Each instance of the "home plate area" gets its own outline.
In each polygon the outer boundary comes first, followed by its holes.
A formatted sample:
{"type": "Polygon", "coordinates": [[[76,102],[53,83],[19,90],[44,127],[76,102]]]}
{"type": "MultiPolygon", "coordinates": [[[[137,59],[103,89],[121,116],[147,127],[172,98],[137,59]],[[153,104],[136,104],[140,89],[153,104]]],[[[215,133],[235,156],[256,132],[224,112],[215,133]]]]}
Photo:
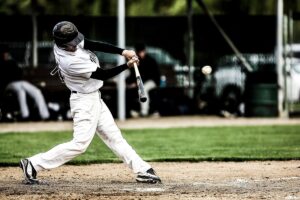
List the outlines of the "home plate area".
{"type": "Polygon", "coordinates": [[[82,165],[78,166],[72,165],[65,165],[56,169],[44,171],[38,174],[39,179],[43,181],[41,185],[24,185],[22,182],[22,173],[18,167],[1,167],[0,180],[0,199],[111,199],[193,199],[290,199],[300,199],[300,191],[298,186],[300,185],[300,161],[253,161],[249,162],[199,162],[195,163],[181,162],[155,162],[151,164],[156,170],[163,182],[160,184],[144,184],[135,182],[135,176],[122,163],[82,165]]]}

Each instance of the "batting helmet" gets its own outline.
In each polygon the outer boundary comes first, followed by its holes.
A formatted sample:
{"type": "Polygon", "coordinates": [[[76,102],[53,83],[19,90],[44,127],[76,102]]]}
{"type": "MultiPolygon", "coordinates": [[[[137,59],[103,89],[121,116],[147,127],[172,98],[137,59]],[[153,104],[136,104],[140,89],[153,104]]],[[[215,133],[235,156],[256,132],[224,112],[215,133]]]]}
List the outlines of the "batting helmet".
{"type": "Polygon", "coordinates": [[[79,32],[77,28],[73,23],[67,21],[63,21],[56,24],[53,29],[53,36],[55,43],[59,46],[68,45],[77,46],[84,38],[84,36],[79,32]]]}

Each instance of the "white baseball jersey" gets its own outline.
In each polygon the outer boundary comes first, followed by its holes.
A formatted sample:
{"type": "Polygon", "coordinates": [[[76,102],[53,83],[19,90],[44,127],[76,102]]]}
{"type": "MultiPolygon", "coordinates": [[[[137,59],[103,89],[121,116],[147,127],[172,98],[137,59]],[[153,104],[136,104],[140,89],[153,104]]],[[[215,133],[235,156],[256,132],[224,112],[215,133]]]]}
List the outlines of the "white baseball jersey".
{"type": "Polygon", "coordinates": [[[95,54],[88,50],[83,49],[84,43],[84,39],[78,46],[77,51],[73,52],[66,51],[57,47],[57,45],[54,45],[54,53],[56,62],[58,65],[60,75],[66,85],[71,91],[75,91],[81,93],[90,93],[99,90],[103,85],[103,80],[91,79],[90,77],[92,73],[100,66],[99,61],[95,54]]]}

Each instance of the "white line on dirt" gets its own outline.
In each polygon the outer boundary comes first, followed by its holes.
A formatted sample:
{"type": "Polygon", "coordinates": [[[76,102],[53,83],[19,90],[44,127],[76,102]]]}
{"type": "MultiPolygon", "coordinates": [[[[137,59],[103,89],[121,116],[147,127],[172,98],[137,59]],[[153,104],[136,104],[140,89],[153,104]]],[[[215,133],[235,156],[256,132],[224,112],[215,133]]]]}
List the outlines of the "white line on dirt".
{"type": "Polygon", "coordinates": [[[284,198],[287,200],[296,200],[300,199],[300,197],[295,196],[291,195],[288,196],[284,198]]]}
{"type": "Polygon", "coordinates": [[[121,190],[128,191],[143,192],[162,192],[166,190],[162,188],[125,188],[121,190]]]}
{"type": "Polygon", "coordinates": [[[249,180],[245,179],[237,179],[230,181],[221,183],[217,183],[201,182],[195,182],[192,184],[196,186],[199,185],[208,185],[212,186],[227,187],[233,186],[242,187],[247,187],[247,185],[252,183],[255,182],[273,181],[291,180],[295,180],[300,179],[300,177],[284,177],[280,178],[264,179],[260,179],[252,180],[254,179],[249,180]]]}
{"type": "Polygon", "coordinates": [[[300,177],[284,177],[280,178],[276,178],[268,179],[262,180],[264,179],[251,180],[255,182],[260,182],[268,180],[269,181],[274,181],[287,180],[291,180],[300,179],[300,177]]]}

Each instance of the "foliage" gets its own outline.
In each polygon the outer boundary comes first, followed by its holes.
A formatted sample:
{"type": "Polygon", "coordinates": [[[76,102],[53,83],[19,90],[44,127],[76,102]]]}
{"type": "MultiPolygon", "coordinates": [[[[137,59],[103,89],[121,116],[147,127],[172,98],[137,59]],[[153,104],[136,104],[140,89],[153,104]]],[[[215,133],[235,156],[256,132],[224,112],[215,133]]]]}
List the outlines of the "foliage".
{"type": "MultiPolygon", "coordinates": [[[[0,1],[0,13],[9,15],[18,14],[24,15],[32,13],[32,7],[38,14],[45,15],[75,15],[98,16],[115,16],[117,13],[117,6],[118,0],[12,0],[0,1]]],[[[208,8],[215,14],[240,14],[263,15],[272,15],[276,14],[276,6],[277,0],[203,0],[207,5],[208,8]]],[[[187,0],[125,0],[126,6],[126,12],[128,16],[163,16],[186,15],[186,8],[187,0]]],[[[300,7],[296,0],[284,0],[286,13],[290,10],[299,11],[300,7]]],[[[197,4],[195,0],[193,0],[193,5],[194,13],[199,14],[204,14],[197,4]]]]}
{"type": "MultiPolygon", "coordinates": [[[[300,133],[299,135],[300,124],[293,126],[267,126],[247,127],[185,128],[157,129],[131,130],[124,130],[123,134],[126,139],[143,158],[149,161],[197,161],[206,160],[210,161],[215,160],[226,161],[263,160],[277,160],[300,159],[300,133]]],[[[43,132],[41,133],[9,133],[0,135],[0,165],[16,165],[20,158],[31,156],[37,153],[43,152],[58,144],[71,140],[71,132],[57,132],[49,133],[43,132]]],[[[87,151],[82,155],[73,160],[72,163],[90,163],[113,162],[120,162],[116,157],[103,143],[96,135],[87,151]]]]}

